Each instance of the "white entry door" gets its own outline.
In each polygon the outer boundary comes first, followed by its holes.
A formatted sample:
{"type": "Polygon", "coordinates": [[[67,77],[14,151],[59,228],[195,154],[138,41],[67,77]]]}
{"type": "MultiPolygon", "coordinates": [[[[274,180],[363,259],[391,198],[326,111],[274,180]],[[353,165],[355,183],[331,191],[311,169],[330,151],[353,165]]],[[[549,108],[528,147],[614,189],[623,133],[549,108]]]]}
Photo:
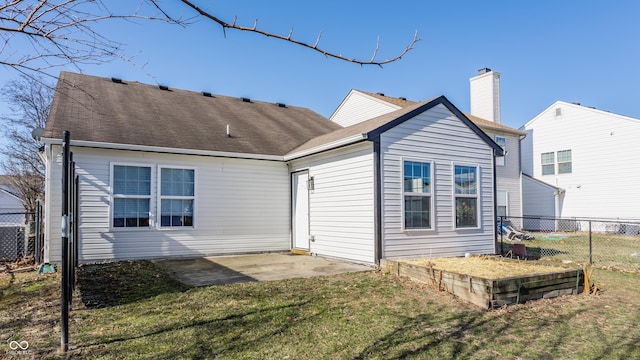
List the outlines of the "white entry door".
{"type": "Polygon", "coordinates": [[[309,250],[309,203],[308,182],[309,176],[308,172],[292,173],[292,187],[293,193],[292,200],[293,202],[292,207],[293,227],[292,231],[293,235],[293,248],[305,250],[309,250]]]}

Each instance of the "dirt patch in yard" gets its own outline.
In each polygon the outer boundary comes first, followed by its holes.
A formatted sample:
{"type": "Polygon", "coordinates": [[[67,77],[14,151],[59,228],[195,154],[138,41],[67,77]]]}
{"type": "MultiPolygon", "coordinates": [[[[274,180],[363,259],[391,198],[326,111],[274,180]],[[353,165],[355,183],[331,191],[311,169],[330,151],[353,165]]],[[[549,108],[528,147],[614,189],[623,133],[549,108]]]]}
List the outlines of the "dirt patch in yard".
{"type": "Polygon", "coordinates": [[[527,275],[552,273],[567,270],[567,268],[556,266],[539,264],[539,262],[534,263],[530,261],[509,259],[493,256],[473,256],[462,258],[444,258],[420,259],[406,260],[405,262],[416,265],[431,267],[451,272],[469,275],[493,280],[503,278],[527,275]]]}

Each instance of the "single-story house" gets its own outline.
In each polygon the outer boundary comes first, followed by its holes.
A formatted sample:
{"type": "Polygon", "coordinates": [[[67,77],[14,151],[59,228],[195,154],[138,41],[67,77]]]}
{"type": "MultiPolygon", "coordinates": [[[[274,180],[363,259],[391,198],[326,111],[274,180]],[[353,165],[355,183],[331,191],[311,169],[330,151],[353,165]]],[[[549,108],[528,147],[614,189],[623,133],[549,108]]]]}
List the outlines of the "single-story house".
{"type": "Polygon", "coordinates": [[[385,258],[495,253],[495,156],[502,156],[502,149],[443,96],[423,101],[345,128],[306,108],[176,89],[64,72],[60,76],[43,137],[46,168],[46,261],[60,262],[61,214],[61,136],[68,129],[79,182],[78,238],[80,262],[284,251],[291,250],[373,264],[385,258]]]}

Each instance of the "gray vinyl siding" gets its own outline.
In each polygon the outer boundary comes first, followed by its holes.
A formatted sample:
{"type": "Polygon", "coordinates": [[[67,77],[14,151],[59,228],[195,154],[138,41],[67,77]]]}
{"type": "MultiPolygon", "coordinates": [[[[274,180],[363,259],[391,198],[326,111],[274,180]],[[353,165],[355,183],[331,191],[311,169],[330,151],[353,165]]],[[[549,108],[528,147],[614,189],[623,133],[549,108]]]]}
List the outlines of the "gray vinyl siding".
{"type": "MultiPolygon", "coordinates": [[[[286,164],[281,162],[153,153],[103,149],[73,148],[79,179],[79,235],[80,241],[79,256],[80,262],[94,262],[104,260],[116,260],[158,258],[174,256],[193,257],[254,252],[283,251],[290,249],[289,176],[286,164]],[[194,227],[160,229],[154,226],[143,229],[110,229],[110,180],[111,162],[152,167],[151,203],[151,215],[158,218],[157,190],[159,166],[195,168],[194,227]]],[[[60,261],[59,229],[53,226],[47,232],[51,242],[51,261],[60,261]]],[[[54,196],[52,204],[48,204],[50,224],[60,224],[59,199],[54,196]]],[[[53,168],[53,179],[59,178],[60,165],[53,168]]]]}
{"type": "Polygon", "coordinates": [[[373,148],[371,142],[364,142],[324,153],[293,161],[290,166],[292,172],[303,170],[309,170],[309,176],[313,177],[315,189],[310,191],[309,198],[310,233],[315,239],[310,245],[310,252],[318,255],[349,259],[360,262],[374,263],[374,171],[373,148]]]}
{"type": "Polygon", "coordinates": [[[382,170],[383,258],[396,258],[461,256],[467,253],[485,254],[494,252],[493,163],[492,148],[441,104],[390,130],[381,135],[382,170]],[[422,231],[404,231],[402,221],[403,208],[402,179],[402,159],[432,161],[434,165],[433,193],[434,197],[434,222],[432,230],[422,231]],[[454,164],[469,165],[477,165],[479,170],[479,191],[478,202],[480,225],[478,229],[455,229],[455,214],[453,180],[453,168],[454,164]]]}
{"type": "Polygon", "coordinates": [[[506,152],[504,166],[496,166],[496,191],[506,191],[508,194],[508,216],[522,217],[521,175],[520,158],[520,143],[519,136],[510,135],[510,134],[485,131],[493,140],[497,136],[503,136],[506,140],[506,152]]]}

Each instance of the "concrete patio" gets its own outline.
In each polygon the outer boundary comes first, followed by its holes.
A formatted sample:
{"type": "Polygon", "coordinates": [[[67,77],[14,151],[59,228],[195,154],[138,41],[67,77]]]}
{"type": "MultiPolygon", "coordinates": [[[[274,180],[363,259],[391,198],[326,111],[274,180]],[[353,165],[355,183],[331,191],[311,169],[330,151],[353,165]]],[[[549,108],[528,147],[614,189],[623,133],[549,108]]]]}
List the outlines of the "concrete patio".
{"type": "Polygon", "coordinates": [[[371,266],[333,259],[311,256],[286,253],[271,253],[269,254],[260,254],[210,257],[191,259],[178,259],[156,260],[155,263],[165,268],[183,283],[193,286],[204,286],[256,281],[265,281],[331,275],[354,272],[371,271],[375,269],[371,266]]]}

